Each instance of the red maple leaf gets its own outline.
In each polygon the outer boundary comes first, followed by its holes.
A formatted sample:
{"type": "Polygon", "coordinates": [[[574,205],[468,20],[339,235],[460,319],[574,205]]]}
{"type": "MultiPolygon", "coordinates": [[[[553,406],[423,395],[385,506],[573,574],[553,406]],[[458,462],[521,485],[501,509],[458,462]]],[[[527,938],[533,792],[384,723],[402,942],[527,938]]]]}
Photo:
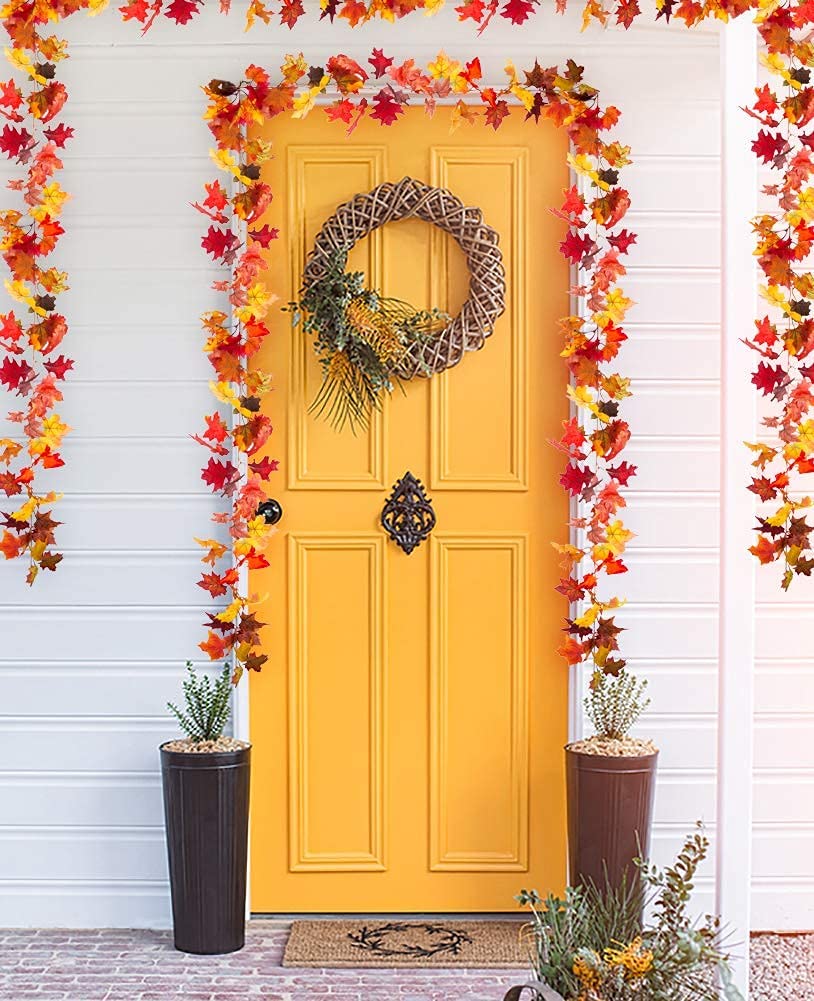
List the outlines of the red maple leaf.
{"type": "Polygon", "coordinates": [[[225,440],[228,435],[228,429],[220,414],[216,412],[204,417],[207,426],[203,436],[207,439],[219,443],[225,440]]]}
{"type": "Polygon", "coordinates": [[[0,543],[0,552],[2,552],[6,560],[12,559],[18,556],[24,546],[24,542],[22,538],[4,530],[0,543]]]}
{"type": "Polygon", "coordinates": [[[575,184],[574,186],[564,190],[565,199],[562,205],[559,209],[552,209],[553,214],[563,219],[571,225],[580,228],[584,227],[587,223],[581,219],[586,209],[586,205],[575,184]]]}
{"type": "Polygon", "coordinates": [[[279,229],[270,227],[266,224],[258,230],[249,230],[249,237],[260,244],[264,249],[268,248],[271,241],[279,238],[279,229]]]}
{"type": "Polygon", "coordinates": [[[622,25],[628,30],[635,19],[641,12],[640,8],[636,0],[619,0],[616,9],[616,23],[622,25]]]}
{"type": "Polygon", "coordinates": [[[73,128],[61,123],[51,128],[45,129],[43,133],[46,138],[60,148],[64,148],[66,142],[72,138],[75,131],[73,128]]]}
{"type": "Polygon", "coordinates": [[[581,600],[585,595],[585,589],[580,584],[578,580],[572,577],[561,578],[559,585],[555,587],[556,591],[564,595],[569,602],[575,602],[581,600]]]}
{"type": "Polygon", "coordinates": [[[199,13],[200,0],[171,0],[163,12],[165,16],[180,25],[185,25],[195,16],[199,13]]]}
{"type": "Polygon", "coordinates": [[[286,25],[291,29],[295,25],[297,21],[304,13],[304,8],[301,0],[283,0],[280,15],[280,23],[286,25]]]}
{"type": "Polygon", "coordinates": [[[637,467],[624,461],[613,467],[608,467],[608,473],[611,477],[619,482],[623,486],[627,486],[629,479],[636,475],[637,471],[637,467]]]}
{"type": "Polygon", "coordinates": [[[757,544],[749,548],[749,552],[756,556],[763,565],[768,564],[774,561],[778,552],[778,543],[774,542],[764,535],[759,535],[757,544]]]}
{"type": "Polygon", "coordinates": [[[44,368],[58,380],[64,380],[67,372],[73,369],[74,365],[73,360],[66,358],[63,354],[54,359],[44,363],[44,368]]]}
{"type": "Polygon", "coordinates": [[[583,660],[584,654],[584,648],[582,643],[572,636],[566,636],[561,646],[558,648],[557,653],[564,658],[569,665],[574,665],[578,664],[583,660]]]}
{"type": "Polygon", "coordinates": [[[0,339],[4,340],[13,344],[17,342],[22,335],[22,326],[19,320],[15,316],[13,310],[7,314],[0,315],[0,339]]]}
{"type": "Polygon", "coordinates": [[[226,192],[218,180],[213,181],[204,185],[207,195],[202,203],[196,202],[192,203],[193,208],[217,222],[226,223],[228,218],[223,211],[228,203],[226,192]]]}
{"type": "Polygon", "coordinates": [[[219,660],[223,658],[226,653],[231,647],[232,643],[230,637],[224,637],[218,636],[216,632],[210,630],[206,641],[199,644],[199,648],[210,657],[211,660],[219,660]]]}
{"type": "Polygon", "coordinates": [[[373,98],[372,103],[373,109],[370,113],[370,117],[377,120],[383,125],[391,126],[405,111],[401,103],[393,97],[393,93],[389,88],[379,91],[373,98]]]}
{"type": "Polygon", "coordinates": [[[535,4],[532,0],[508,0],[501,11],[501,16],[509,20],[516,25],[524,23],[529,17],[534,10],[535,4]]]}
{"type": "Polygon", "coordinates": [[[0,134],[0,151],[4,152],[9,158],[18,158],[28,150],[33,143],[33,135],[24,128],[19,128],[6,124],[0,134]]]}
{"type": "Polygon", "coordinates": [[[593,472],[588,468],[569,464],[565,471],[560,477],[559,483],[573,496],[580,494],[589,484],[593,478],[593,472]]]}
{"type": "Polygon", "coordinates": [[[619,233],[607,236],[609,244],[621,253],[627,253],[629,247],[637,241],[637,236],[624,228],[619,233]]]}
{"type": "Polygon", "coordinates": [[[21,395],[28,391],[31,381],[34,377],[36,371],[23,359],[16,359],[9,356],[5,358],[0,366],[0,384],[4,385],[21,395]]]}
{"type": "Polygon", "coordinates": [[[230,263],[234,258],[236,249],[240,242],[239,238],[232,230],[224,229],[210,225],[206,234],[201,241],[202,248],[215,259],[230,263]]]}
{"type": "Polygon", "coordinates": [[[500,100],[488,102],[484,117],[487,123],[496,131],[499,127],[503,120],[509,113],[509,107],[506,101],[500,100]]]}
{"type": "Polygon", "coordinates": [[[761,320],[754,320],[758,332],[753,340],[757,344],[763,344],[769,346],[773,345],[777,340],[777,334],[776,329],[770,321],[768,315],[761,320]]]}
{"type": "Polygon", "coordinates": [[[197,585],[208,592],[214,598],[221,596],[227,593],[227,589],[218,573],[204,573],[197,585]]]}
{"type": "Polygon", "coordinates": [[[783,381],[786,376],[786,373],[781,365],[772,366],[764,362],[760,362],[752,377],[752,383],[765,395],[771,395],[775,390],[783,381]]]}
{"type": "Polygon", "coordinates": [[[57,468],[65,465],[64,461],[59,454],[51,451],[50,448],[46,448],[41,454],[36,461],[40,461],[44,468],[57,468]]]}
{"type": "Polygon", "coordinates": [[[349,125],[357,108],[349,98],[343,98],[326,107],[325,111],[327,116],[330,121],[341,121],[349,125]]]}
{"type": "Polygon", "coordinates": [[[586,441],[586,436],[576,417],[572,417],[562,422],[564,433],[559,442],[564,446],[565,450],[580,450],[586,441]]]}
{"type": "Polygon", "coordinates": [[[484,0],[470,0],[466,4],[456,7],[455,10],[459,17],[460,22],[470,19],[479,23],[483,20],[485,12],[485,4],[484,0]]]}
{"type": "Polygon", "coordinates": [[[234,488],[238,474],[237,468],[228,460],[220,460],[212,457],[202,470],[201,477],[204,482],[211,486],[214,492],[220,492],[228,495],[234,488]]]}
{"type": "Polygon", "coordinates": [[[122,16],[122,20],[136,20],[141,23],[145,23],[147,19],[150,7],[148,0],[130,0],[130,2],[118,9],[122,16]]]}
{"type": "Polygon", "coordinates": [[[775,160],[787,147],[787,140],[779,133],[773,134],[765,130],[759,130],[757,139],[753,141],[751,148],[758,158],[767,164],[775,160]]]}
{"type": "Polygon", "coordinates": [[[587,234],[580,235],[576,230],[569,230],[565,238],[560,245],[559,249],[562,255],[572,264],[578,264],[588,257],[592,255],[597,249],[595,241],[587,234]]]}
{"type": "Polygon", "coordinates": [[[277,471],[279,467],[279,460],[270,460],[267,456],[262,459],[248,463],[250,469],[264,480],[268,479],[271,473],[277,471]]]}
{"type": "Polygon", "coordinates": [[[757,100],[753,106],[756,111],[772,114],[778,109],[778,105],[774,95],[767,83],[760,88],[755,88],[755,92],[757,100]]]}

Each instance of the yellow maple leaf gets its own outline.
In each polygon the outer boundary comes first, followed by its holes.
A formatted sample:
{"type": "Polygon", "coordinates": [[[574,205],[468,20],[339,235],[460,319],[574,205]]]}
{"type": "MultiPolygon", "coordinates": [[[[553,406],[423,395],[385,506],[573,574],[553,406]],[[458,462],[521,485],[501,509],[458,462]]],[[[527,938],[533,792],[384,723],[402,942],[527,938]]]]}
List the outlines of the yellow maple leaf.
{"type": "MultiPolygon", "coordinates": [[[[4,280],[5,287],[10,296],[17,301],[26,305],[34,311],[38,310],[32,291],[25,283],[19,280],[4,280]]],[[[45,315],[45,310],[40,310],[39,315],[45,315]]]]}
{"type": "Polygon", "coordinates": [[[593,160],[585,154],[580,154],[574,155],[570,153],[567,156],[567,162],[577,174],[587,177],[593,181],[599,184],[599,177],[593,160]]]}
{"type": "Polygon", "coordinates": [[[621,521],[617,519],[608,524],[606,532],[606,541],[612,553],[617,556],[624,552],[627,542],[634,537],[634,533],[626,529],[621,521]]]}
{"type": "Polygon", "coordinates": [[[29,214],[40,223],[47,216],[53,220],[59,216],[64,202],[71,196],[61,188],[58,182],[54,181],[42,188],[39,203],[30,209],[29,214]]]}
{"type": "Polygon", "coordinates": [[[237,160],[230,150],[224,149],[210,149],[210,157],[213,161],[220,169],[231,173],[235,176],[240,175],[240,168],[237,160]]]}
{"type": "Polygon", "coordinates": [[[309,88],[294,99],[291,117],[295,119],[302,119],[307,116],[314,107],[316,102],[316,98],[327,86],[330,79],[328,75],[323,75],[318,85],[309,88]]]}
{"type": "Polygon", "coordinates": [[[8,439],[0,439],[0,462],[7,464],[21,452],[23,447],[21,443],[8,439]]]}
{"type": "Polygon", "coordinates": [[[296,55],[291,54],[287,54],[281,67],[285,80],[293,84],[308,72],[308,62],[306,61],[302,52],[296,55]]]}
{"type": "Polygon", "coordinates": [[[593,315],[594,321],[600,326],[605,327],[609,322],[620,324],[624,319],[627,311],[633,304],[633,300],[626,297],[621,289],[617,287],[610,290],[607,294],[605,300],[605,309],[593,315]]]}
{"type": "Polygon", "coordinates": [[[810,222],[814,217],[814,187],[809,186],[801,190],[798,197],[798,204],[799,210],[805,220],[810,222]]]}
{"type": "Polygon", "coordinates": [[[23,522],[28,522],[31,517],[37,509],[38,503],[36,497],[31,497],[16,511],[12,513],[11,517],[16,521],[23,522]]]}
{"type": "Polygon", "coordinates": [[[267,292],[263,284],[258,282],[251,286],[247,292],[246,303],[235,310],[235,315],[240,322],[247,322],[254,319],[262,319],[265,315],[270,304],[276,301],[277,297],[267,292]]]}
{"type": "MultiPolygon", "coordinates": [[[[10,63],[28,75],[38,83],[46,85],[49,81],[35,69],[35,65],[28,54],[24,49],[16,48],[5,48],[4,51],[6,58],[10,63]]],[[[12,7],[4,7],[3,17],[9,16],[8,12],[12,7]]]]}
{"type": "Polygon", "coordinates": [[[194,536],[195,542],[208,551],[202,558],[202,561],[213,566],[227,551],[227,546],[215,539],[202,539],[194,536]]]}
{"type": "Polygon", "coordinates": [[[594,604],[587,609],[583,614],[574,620],[575,625],[585,628],[589,628],[593,625],[601,610],[600,606],[598,604],[594,604]]]}
{"type": "Polygon", "coordinates": [[[452,81],[459,76],[463,68],[460,62],[450,59],[442,49],[434,61],[428,63],[427,69],[433,79],[444,79],[452,81]]]}
{"type": "Polygon", "coordinates": [[[808,419],[800,424],[799,429],[799,434],[798,439],[802,447],[803,452],[807,455],[814,451],[814,420],[808,419]]]}
{"type": "Polygon", "coordinates": [[[534,95],[531,91],[519,84],[515,83],[510,88],[511,93],[518,99],[528,112],[532,109],[534,102],[534,95]]]}
{"type": "Polygon", "coordinates": [[[215,616],[218,620],[227,623],[231,623],[235,621],[240,614],[243,607],[243,600],[239,598],[233,601],[221,612],[215,616]]]}
{"type": "Polygon", "coordinates": [[[33,456],[42,454],[47,448],[54,452],[60,447],[63,437],[68,431],[72,430],[70,426],[60,420],[60,416],[55,413],[46,417],[43,421],[41,434],[29,443],[29,453],[33,456]]]}
{"type": "Polygon", "coordinates": [[[253,412],[243,407],[237,394],[230,384],[226,382],[218,382],[210,381],[209,386],[211,391],[216,398],[222,402],[226,403],[243,416],[249,418],[253,417],[253,412]]]}
{"type": "Polygon", "coordinates": [[[784,504],[772,515],[765,520],[770,525],[777,527],[784,525],[793,508],[791,504],[784,504]]]}

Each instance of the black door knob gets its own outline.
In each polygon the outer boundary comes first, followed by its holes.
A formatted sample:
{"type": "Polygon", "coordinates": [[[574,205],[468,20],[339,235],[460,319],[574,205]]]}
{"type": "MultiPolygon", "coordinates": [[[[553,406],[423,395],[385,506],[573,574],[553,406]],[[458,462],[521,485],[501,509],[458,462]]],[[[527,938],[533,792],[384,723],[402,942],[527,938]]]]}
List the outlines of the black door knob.
{"type": "Polygon", "coordinates": [[[283,508],[276,499],[270,498],[260,504],[257,510],[257,514],[263,517],[268,525],[275,525],[280,521],[283,515],[283,508]]]}

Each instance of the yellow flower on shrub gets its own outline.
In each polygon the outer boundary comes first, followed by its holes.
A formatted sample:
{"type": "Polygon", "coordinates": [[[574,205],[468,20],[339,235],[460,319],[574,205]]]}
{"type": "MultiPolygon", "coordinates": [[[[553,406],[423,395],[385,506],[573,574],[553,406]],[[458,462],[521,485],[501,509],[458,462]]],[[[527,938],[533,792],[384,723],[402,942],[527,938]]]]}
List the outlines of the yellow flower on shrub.
{"type": "Polygon", "coordinates": [[[574,957],[572,970],[579,980],[584,992],[598,991],[602,984],[601,963],[601,957],[592,950],[582,949],[574,957]]]}
{"type": "Polygon", "coordinates": [[[648,973],[653,968],[653,952],[643,947],[642,937],[638,936],[623,948],[615,948],[607,947],[604,951],[604,961],[612,967],[621,967],[625,972],[625,980],[637,979],[648,973]]]}

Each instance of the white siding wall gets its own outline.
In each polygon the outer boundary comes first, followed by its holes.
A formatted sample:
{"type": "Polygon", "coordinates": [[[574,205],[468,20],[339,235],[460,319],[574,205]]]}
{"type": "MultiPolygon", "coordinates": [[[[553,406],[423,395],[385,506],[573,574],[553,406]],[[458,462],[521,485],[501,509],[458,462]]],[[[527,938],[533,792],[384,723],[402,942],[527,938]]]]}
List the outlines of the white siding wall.
{"type": "MultiPolygon", "coordinates": [[[[201,219],[187,207],[211,173],[199,84],[215,76],[233,79],[250,60],[273,67],[285,51],[302,49],[313,62],[336,50],[365,59],[374,43],[400,58],[434,53],[440,38],[449,52],[499,69],[508,55],[521,67],[537,57],[547,66],[571,55],[587,66],[586,77],[624,111],[619,137],[633,146],[635,162],[627,176],[635,206],[629,222],[640,234],[625,289],[637,302],[621,367],[636,379],[629,417],[636,437],[629,456],[641,469],[630,495],[629,522],[638,534],[629,562],[626,648],[634,665],[649,676],[654,706],[642,729],[654,735],[663,750],[655,833],[655,857],[665,861],[697,817],[705,818],[714,837],[719,259],[717,33],[658,27],[579,34],[577,19],[542,14],[520,31],[496,23],[481,39],[449,15],[351,31],[341,25],[242,29],[240,12],[227,21],[210,11],[185,30],[161,23],[144,39],[112,12],[68,24],[72,57],[64,75],[72,97],[65,118],[78,132],[66,158],[65,184],[73,194],[60,261],[70,271],[72,291],[64,297],[77,373],[68,383],[62,414],[76,429],[65,449],[61,541],[67,555],[59,571],[27,590],[14,563],[0,565],[3,700],[0,722],[0,924],[162,925],[169,917],[156,744],[169,733],[163,704],[177,693],[180,663],[197,649],[203,600],[196,583],[197,556],[191,537],[206,530],[213,505],[198,477],[200,453],[187,436],[212,406],[196,316],[211,305],[211,270],[199,246],[201,219]]],[[[778,894],[796,877],[813,878],[809,797],[799,796],[795,824],[772,825],[785,786],[775,785],[787,725],[806,726],[789,696],[796,678],[814,687],[810,664],[771,661],[800,651],[781,649],[772,637],[780,618],[799,632],[796,610],[761,604],[756,854],[760,925],[811,924],[804,898],[778,894]]],[[[699,885],[703,905],[712,906],[710,868],[699,885]]],[[[814,758],[804,780],[814,782],[814,758]]]]}

